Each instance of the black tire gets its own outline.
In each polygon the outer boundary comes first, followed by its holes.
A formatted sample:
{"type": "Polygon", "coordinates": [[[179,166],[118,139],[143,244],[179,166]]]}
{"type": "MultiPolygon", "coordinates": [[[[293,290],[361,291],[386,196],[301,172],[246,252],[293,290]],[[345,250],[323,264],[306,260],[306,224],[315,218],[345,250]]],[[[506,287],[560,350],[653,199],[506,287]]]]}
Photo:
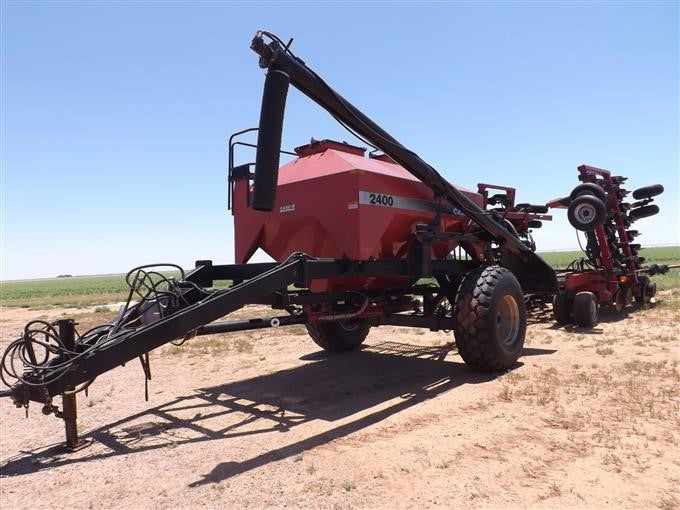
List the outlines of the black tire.
{"type": "Polygon", "coordinates": [[[629,241],[632,241],[634,238],[639,236],[640,235],[639,231],[635,230],[627,230],[626,233],[629,239],[629,241]]]}
{"type": "Polygon", "coordinates": [[[657,290],[657,286],[656,282],[653,282],[651,280],[647,288],[647,297],[648,301],[646,302],[651,302],[651,298],[655,297],[657,290]]]}
{"type": "Polygon", "coordinates": [[[518,281],[509,269],[496,266],[475,268],[464,277],[458,290],[455,309],[457,323],[454,333],[459,353],[467,365],[477,370],[488,372],[494,372],[506,370],[514,366],[522,352],[526,330],[526,311],[522,290],[518,281]]]}
{"type": "Polygon", "coordinates": [[[606,199],[606,194],[603,188],[597,184],[591,183],[584,183],[575,187],[570,194],[570,198],[573,200],[579,196],[586,195],[590,195],[595,196],[605,203],[606,199]]]}
{"type": "Polygon", "coordinates": [[[580,292],[575,295],[573,303],[573,310],[574,322],[581,327],[592,327],[597,324],[599,316],[599,306],[595,295],[591,292],[580,292]]]}
{"type": "Polygon", "coordinates": [[[333,352],[343,352],[357,349],[364,341],[371,327],[366,321],[358,319],[356,320],[351,320],[328,322],[323,322],[312,324],[305,324],[308,332],[314,342],[326,351],[333,352]]]}
{"type": "Polygon", "coordinates": [[[625,289],[623,294],[624,300],[626,306],[630,306],[633,303],[634,299],[632,288],[628,287],[623,288],[625,289]]]}
{"type": "Polygon", "coordinates": [[[576,229],[582,231],[591,231],[603,224],[607,216],[607,210],[603,201],[592,195],[581,195],[572,200],[567,213],[570,224],[576,229]]]}
{"type": "Polygon", "coordinates": [[[625,300],[625,294],[624,290],[620,288],[621,289],[617,290],[612,299],[612,305],[615,311],[619,313],[624,309],[626,305],[625,300]]]}
{"type": "Polygon", "coordinates": [[[638,276],[639,284],[639,293],[635,297],[635,301],[639,304],[646,304],[650,302],[652,296],[649,295],[650,287],[651,282],[649,277],[645,275],[638,276]]]}
{"type": "Polygon", "coordinates": [[[656,184],[648,186],[636,189],[633,193],[633,198],[637,200],[643,199],[650,198],[657,196],[664,192],[664,187],[660,184],[656,184]]]}
{"type": "Polygon", "coordinates": [[[572,322],[571,311],[571,301],[569,293],[565,291],[560,291],[553,297],[553,311],[555,319],[558,324],[567,324],[572,322]]]}
{"type": "Polygon", "coordinates": [[[542,221],[538,220],[530,220],[528,223],[528,228],[541,228],[542,226],[542,221]]]}
{"type": "Polygon", "coordinates": [[[652,204],[654,205],[649,205],[636,208],[629,211],[628,215],[631,220],[637,220],[642,218],[649,217],[655,215],[659,212],[659,206],[652,204]]]}
{"type": "Polygon", "coordinates": [[[641,244],[633,243],[635,244],[630,244],[629,246],[631,250],[636,251],[641,249],[641,244]]]}

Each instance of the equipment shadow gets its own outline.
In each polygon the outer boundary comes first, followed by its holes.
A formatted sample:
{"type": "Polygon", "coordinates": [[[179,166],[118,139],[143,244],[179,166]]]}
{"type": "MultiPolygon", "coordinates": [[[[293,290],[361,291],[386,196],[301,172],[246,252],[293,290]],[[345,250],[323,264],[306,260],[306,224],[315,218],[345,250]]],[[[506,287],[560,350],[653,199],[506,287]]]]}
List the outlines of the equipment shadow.
{"type": "MultiPolygon", "coordinates": [[[[553,323],[548,329],[555,330],[562,330],[566,332],[585,334],[602,334],[602,330],[597,328],[597,326],[592,328],[584,327],[580,327],[574,324],[558,324],[555,320],[552,307],[542,306],[536,306],[527,310],[527,324],[530,325],[544,324],[553,323]]],[[[609,322],[605,320],[604,322],[609,322]]]]}
{"type": "Polygon", "coordinates": [[[459,386],[486,382],[496,378],[495,374],[481,374],[468,369],[463,363],[445,360],[452,347],[423,347],[394,342],[382,342],[360,350],[333,356],[313,355],[305,357],[309,362],[301,366],[228,384],[201,389],[86,433],[81,437],[99,446],[96,452],[92,447],[70,454],[65,453],[62,445],[58,444],[22,453],[7,461],[0,469],[0,476],[17,476],[70,464],[89,462],[117,456],[216,440],[233,439],[275,431],[286,432],[297,426],[315,420],[332,423],[343,419],[342,424],[318,434],[240,462],[223,462],[191,486],[215,482],[303,452],[375,424],[402,411],[459,386]],[[367,415],[361,412],[398,398],[397,402],[367,415]],[[356,413],[359,418],[347,422],[356,413]]]}
{"type": "MultiPolygon", "coordinates": [[[[536,324],[553,323],[550,329],[583,334],[602,334],[602,330],[597,328],[597,325],[591,328],[585,327],[580,327],[573,324],[560,324],[555,321],[551,308],[541,307],[536,307],[527,311],[527,323],[531,325],[536,324]]],[[[640,310],[645,310],[655,307],[659,303],[650,303],[646,304],[634,303],[620,311],[616,311],[612,306],[601,306],[599,316],[598,323],[614,323],[626,320],[634,313],[640,310]]]]}
{"type": "Polygon", "coordinates": [[[552,307],[540,306],[535,306],[531,307],[527,307],[527,325],[542,324],[548,322],[554,322],[554,318],[552,310],[552,307]]]}

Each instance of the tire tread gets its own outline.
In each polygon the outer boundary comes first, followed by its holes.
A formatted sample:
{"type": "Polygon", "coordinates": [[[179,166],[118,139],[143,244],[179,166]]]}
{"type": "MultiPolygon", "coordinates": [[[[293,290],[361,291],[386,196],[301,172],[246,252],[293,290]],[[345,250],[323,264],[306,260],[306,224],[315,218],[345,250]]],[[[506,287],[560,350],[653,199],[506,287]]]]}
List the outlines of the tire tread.
{"type": "Polygon", "coordinates": [[[323,349],[330,352],[343,352],[353,350],[359,347],[365,339],[371,327],[368,323],[364,322],[355,331],[349,331],[343,330],[338,322],[326,322],[322,323],[306,324],[307,331],[314,342],[323,349]]]}
{"type": "MultiPolygon", "coordinates": [[[[475,269],[466,275],[459,288],[456,303],[456,314],[457,326],[455,330],[456,343],[459,353],[467,365],[480,371],[495,372],[509,369],[516,361],[516,357],[511,363],[494,347],[493,342],[483,341],[491,335],[491,321],[487,320],[491,308],[494,295],[494,289],[501,279],[511,277],[522,292],[514,276],[508,269],[497,266],[489,266],[475,269]]],[[[524,339],[526,316],[523,299],[517,303],[520,308],[520,320],[525,322],[522,326],[522,347],[524,339]]],[[[521,351],[520,347],[517,357],[521,351]]]]}

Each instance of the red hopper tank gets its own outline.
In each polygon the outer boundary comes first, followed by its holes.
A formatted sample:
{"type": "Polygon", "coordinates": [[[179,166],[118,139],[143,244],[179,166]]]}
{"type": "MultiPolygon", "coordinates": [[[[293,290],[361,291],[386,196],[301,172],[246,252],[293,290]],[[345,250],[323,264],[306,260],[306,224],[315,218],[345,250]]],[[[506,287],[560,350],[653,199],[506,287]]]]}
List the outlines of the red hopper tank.
{"type": "MultiPolygon", "coordinates": [[[[437,207],[432,191],[403,168],[385,156],[364,157],[365,149],[324,139],[295,149],[298,158],[280,167],[276,203],[272,212],[255,211],[247,205],[251,186],[245,176],[235,181],[233,210],[235,222],[235,257],[237,263],[246,263],[259,247],[278,262],[295,252],[303,252],[312,256],[323,258],[366,260],[371,259],[398,259],[407,257],[416,224],[428,223],[434,217],[437,207]]],[[[442,214],[442,229],[446,231],[465,231],[470,219],[458,211],[449,207],[450,214],[442,214]]],[[[444,258],[450,249],[446,242],[432,244],[434,258],[444,258]]],[[[482,208],[482,195],[458,187],[482,208]]]]}

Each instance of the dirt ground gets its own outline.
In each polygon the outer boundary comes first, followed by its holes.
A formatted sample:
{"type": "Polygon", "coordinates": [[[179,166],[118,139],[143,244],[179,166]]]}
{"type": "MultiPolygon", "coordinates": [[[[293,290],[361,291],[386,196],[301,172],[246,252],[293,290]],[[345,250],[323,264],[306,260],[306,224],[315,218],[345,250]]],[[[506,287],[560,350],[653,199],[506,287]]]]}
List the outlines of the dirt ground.
{"type": "MultiPolygon", "coordinates": [[[[680,506],[680,298],[666,291],[657,306],[620,316],[606,315],[595,330],[564,329],[534,316],[528,331],[525,351],[518,368],[501,375],[477,374],[466,368],[452,344],[452,334],[386,327],[372,329],[363,350],[327,358],[299,326],[193,339],[182,347],[165,347],[153,354],[149,401],[145,402],[141,364],[132,362],[97,379],[87,396],[79,395],[79,427],[90,446],[70,454],[59,447],[63,439],[63,423],[32,405],[28,418],[8,400],[0,401],[0,503],[3,508],[368,508],[654,508],[671,509],[680,506]]],[[[67,313],[88,324],[106,317],[100,310],[31,310],[3,309],[0,323],[2,344],[15,337],[26,320],[42,315],[51,319],[67,313]]],[[[254,307],[238,315],[259,312],[254,307]]]]}

